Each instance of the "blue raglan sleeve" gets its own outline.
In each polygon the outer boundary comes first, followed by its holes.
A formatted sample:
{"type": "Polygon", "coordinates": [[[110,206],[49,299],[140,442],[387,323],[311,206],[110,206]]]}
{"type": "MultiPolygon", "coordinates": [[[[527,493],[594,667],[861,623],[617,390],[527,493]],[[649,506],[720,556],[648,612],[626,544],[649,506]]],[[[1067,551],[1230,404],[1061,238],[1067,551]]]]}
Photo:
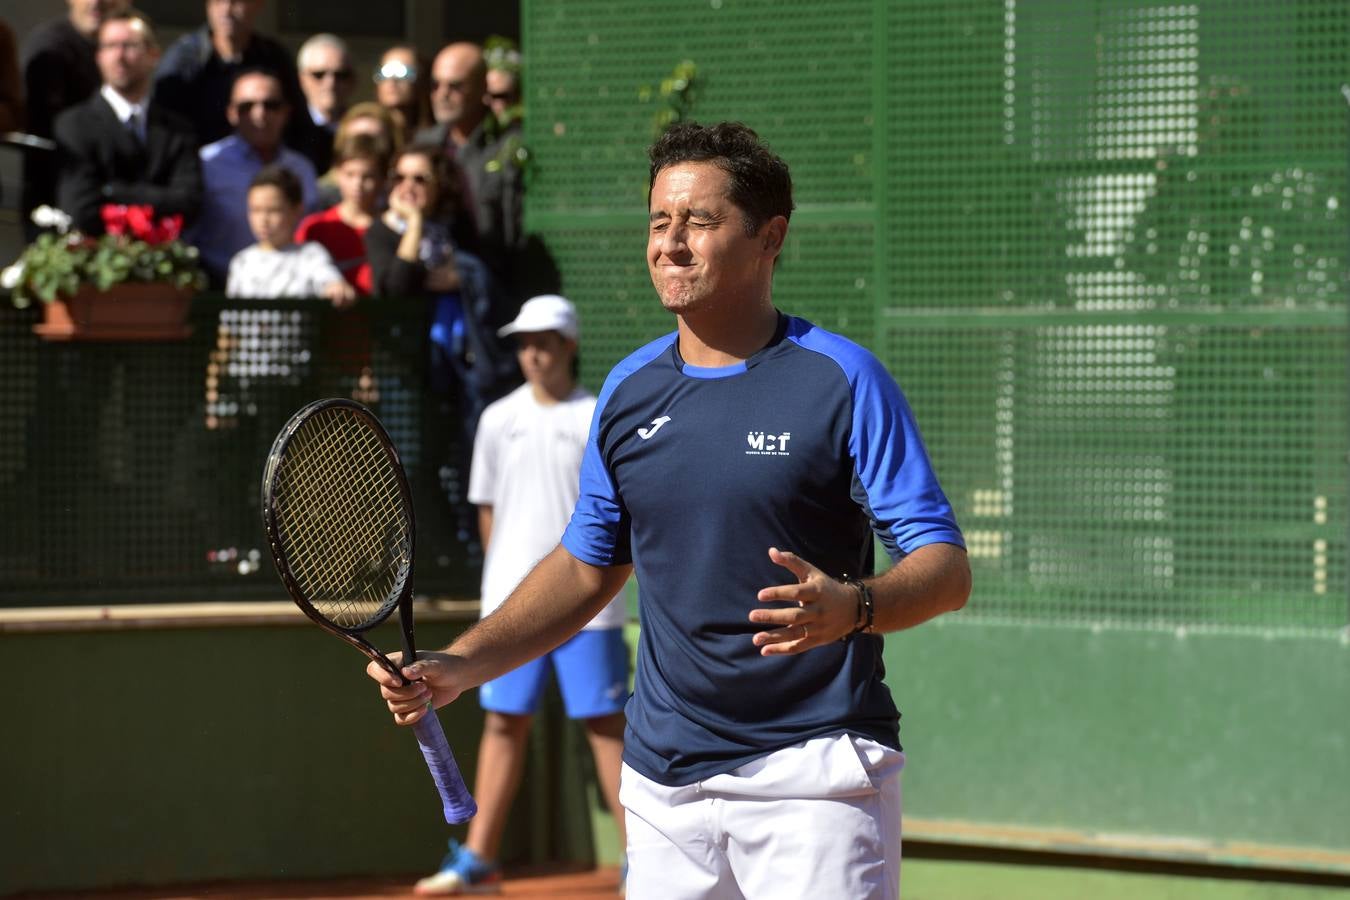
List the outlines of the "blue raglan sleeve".
{"type": "Polygon", "coordinates": [[[873,355],[860,348],[847,365],[853,404],[849,450],[855,466],[855,497],[876,523],[875,528],[893,561],[924,545],[938,542],[966,546],[951,506],[938,481],[911,410],[897,383],[873,355]]]}
{"type": "Polygon", "coordinates": [[[575,557],[583,562],[597,566],[625,565],[631,562],[629,516],[605,462],[606,413],[621,375],[613,372],[600,393],[592,419],[587,443],[581,464],[579,497],[561,543],[575,557]]]}

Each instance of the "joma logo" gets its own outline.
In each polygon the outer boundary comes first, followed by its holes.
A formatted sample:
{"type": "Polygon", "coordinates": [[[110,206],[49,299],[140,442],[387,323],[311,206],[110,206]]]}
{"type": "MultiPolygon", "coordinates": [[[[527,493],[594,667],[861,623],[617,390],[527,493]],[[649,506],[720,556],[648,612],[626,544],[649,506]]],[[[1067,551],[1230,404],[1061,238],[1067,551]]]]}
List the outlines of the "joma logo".
{"type": "Polygon", "coordinates": [[[791,437],[790,433],[785,432],[780,434],[768,433],[761,431],[752,431],[747,434],[747,442],[750,449],[745,452],[749,455],[790,455],[787,446],[791,437]]]}

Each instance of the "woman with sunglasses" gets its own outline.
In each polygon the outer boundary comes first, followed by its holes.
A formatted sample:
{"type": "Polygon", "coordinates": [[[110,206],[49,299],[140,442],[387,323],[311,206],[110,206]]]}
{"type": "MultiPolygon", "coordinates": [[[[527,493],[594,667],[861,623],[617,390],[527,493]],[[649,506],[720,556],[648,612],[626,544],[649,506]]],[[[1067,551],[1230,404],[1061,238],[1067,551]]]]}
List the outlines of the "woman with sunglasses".
{"type": "Polygon", "coordinates": [[[486,266],[471,252],[476,233],[462,200],[459,173],[437,146],[415,145],[396,153],[392,164],[387,210],[372,223],[365,237],[376,297],[430,299],[431,388],[440,393],[457,395],[464,423],[470,438],[484,406],[518,381],[513,354],[496,338],[496,328],[510,320],[515,310],[505,309],[502,295],[486,266]]]}
{"type": "Polygon", "coordinates": [[[418,130],[434,124],[431,113],[429,83],[423,74],[429,71],[425,61],[412,45],[395,45],[385,51],[373,76],[377,101],[380,105],[401,115],[403,126],[400,143],[411,143],[414,135],[418,130]]]}

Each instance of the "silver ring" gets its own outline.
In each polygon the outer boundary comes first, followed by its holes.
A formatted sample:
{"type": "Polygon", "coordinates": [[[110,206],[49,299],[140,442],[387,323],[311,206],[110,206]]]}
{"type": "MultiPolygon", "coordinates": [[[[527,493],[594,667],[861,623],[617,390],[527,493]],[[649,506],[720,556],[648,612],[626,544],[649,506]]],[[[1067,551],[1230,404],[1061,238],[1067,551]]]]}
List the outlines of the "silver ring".
{"type": "Polygon", "coordinates": [[[809,639],[809,630],[807,624],[802,624],[803,632],[803,640],[809,639]]]}

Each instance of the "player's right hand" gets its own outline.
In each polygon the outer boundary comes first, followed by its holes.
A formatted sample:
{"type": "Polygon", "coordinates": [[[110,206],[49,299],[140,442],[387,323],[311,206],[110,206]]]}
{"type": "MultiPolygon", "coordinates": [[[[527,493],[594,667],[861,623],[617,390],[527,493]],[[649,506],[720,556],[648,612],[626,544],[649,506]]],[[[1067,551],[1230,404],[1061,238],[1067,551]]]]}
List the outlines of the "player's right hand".
{"type": "MultiPolygon", "coordinates": [[[[433,652],[418,652],[416,661],[400,670],[409,683],[403,684],[384,667],[373,661],[367,665],[366,674],[380,685],[380,692],[396,722],[401,725],[413,725],[431,709],[441,707],[455,700],[462,691],[453,675],[456,658],[443,653],[433,652]]],[[[402,665],[402,653],[392,653],[389,658],[397,667],[402,665]]]]}

